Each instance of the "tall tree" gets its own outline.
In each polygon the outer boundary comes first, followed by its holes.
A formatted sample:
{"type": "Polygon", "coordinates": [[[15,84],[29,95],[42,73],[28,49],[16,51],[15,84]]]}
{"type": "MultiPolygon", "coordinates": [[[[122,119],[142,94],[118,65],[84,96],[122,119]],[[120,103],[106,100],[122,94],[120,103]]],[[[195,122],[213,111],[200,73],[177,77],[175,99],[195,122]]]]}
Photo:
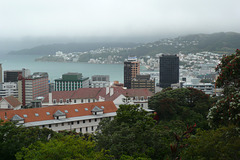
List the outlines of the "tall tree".
{"type": "Polygon", "coordinates": [[[216,67],[216,71],[220,72],[218,78],[216,82],[216,86],[224,89],[224,96],[216,102],[210,110],[208,116],[209,123],[211,127],[217,127],[220,125],[225,125],[234,124],[240,127],[240,50],[237,49],[235,54],[234,54],[227,56],[223,56],[220,64],[216,67]]]}

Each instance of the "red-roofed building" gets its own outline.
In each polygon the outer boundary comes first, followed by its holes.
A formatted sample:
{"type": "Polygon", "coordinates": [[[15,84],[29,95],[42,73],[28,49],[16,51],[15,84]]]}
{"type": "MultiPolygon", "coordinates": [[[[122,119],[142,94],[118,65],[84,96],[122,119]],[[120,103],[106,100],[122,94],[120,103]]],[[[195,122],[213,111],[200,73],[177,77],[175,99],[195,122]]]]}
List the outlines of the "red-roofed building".
{"type": "Polygon", "coordinates": [[[18,100],[17,98],[16,98],[12,95],[7,97],[1,98],[0,99],[0,110],[10,110],[8,109],[12,110],[16,110],[21,109],[21,104],[18,100]]]}
{"type": "Polygon", "coordinates": [[[104,88],[79,88],[78,90],[72,91],[55,91],[51,93],[44,96],[43,105],[44,106],[55,105],[76,104],[107,101],[113,101],[116,106],[119,106],[120,104],[124,104],[126,103],[126,99],[128,99],[128,103],[134,104],[138,104],[142,107],[147,109],[148,107],[148,101],[149,97],[153,96],[153,93],[151,92],[147,89],[125,89],[121,87],[108,87],[104,88]]]}
{"type": "Polygon", "coordinates": [[[97,128],[100,121],[104,118],[108,118],[112,119],[116,114],[117,108],[114,103],[109,101],[100,102],[81,104],[68,105],[54,106],[39,108],[35,108],[18,110],[14,110],[0,111],[0,119],[5,121],[9,121],[8,120],[17,122],[18,125],[22,125],[26,127],[35,127],[37,126],[41,128],[45,127],[51,129],[55,131],[71,130],[75,130],[76,132],[89,133],[94,133],[97,128]]]}

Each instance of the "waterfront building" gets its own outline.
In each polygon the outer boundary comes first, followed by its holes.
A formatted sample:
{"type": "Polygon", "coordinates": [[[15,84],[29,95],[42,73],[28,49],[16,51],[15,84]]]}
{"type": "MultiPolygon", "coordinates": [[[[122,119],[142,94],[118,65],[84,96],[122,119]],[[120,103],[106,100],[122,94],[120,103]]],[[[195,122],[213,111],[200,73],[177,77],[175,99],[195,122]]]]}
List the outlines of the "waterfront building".
{"type": "Polygon", "coordinates": [[[93,75],[91,80],[90,81],[90,88],[99,88],[110,87],[110,84],[109,75],[93,75]]]}
{"type": "Polygon", "coordinates": [[[26,77],[30,76],[30,70],[28,69],[23,68],[22,70],[10,70],[4,71],[4,82],[18,82],[18,78],[21,74],[22,77],[26,77]]]}
{"type": "Polygon", "coordinates": [[[1,83],[0,84],[0,97],[7,97],[12,95],[17,98],[18,98],[18,87],[17,82],[3,82],[1,83]]]}
{"type": "Polygon", "coordinates": [[[191,79],[191,82],[187,82],[183,83],[183,88],[193,88],[203,91],[205,94],[212,95],[214,94],[214,85],[210,83],[200,83],[200,79],[196,78],[192,78],[194,79],[191,79]]]}
{"type": "Polygon", "coordinates": [[[159,57],[159,85],[162,89],[163,88],[171,87],[171,84],[179,83],[179,57],[176,55],[163,55],[159,57]]]}
{"type": "Polygon", "coordinates": [[[66,130],[69,131],[73,130],[79,133],[94,133],[96,130],[99,124],[104,118],[113,119],[116,114],[117,108],[112,101],[106,102],[99,102],[84,104],[66,105],[46,107],[40,108],[36,108],[16,110],[0,111],[0,119],[7,121],[13,121],[18,125],[22,125],[25,127],[35,127],[52,129],[54,131],[58,132],[66,130]]]}
{"type": "Polygon", "coordinates": [[[149,74],[147,75],[136,75],[136,79],[135,77],[131,82],[131,87],[132,89],[139,88],[146,88],[150,90],[151,92],[155,93],[155,79],[151,79],[149,74]]]}
{"type": "Polygon", "coordinates": [[[43,96],[49,93],[48,74],[49,73],[43,72],[36,72],[29,76],[27,77],[19,76],[18,85],[18,98],[24,107],[25,106],[31,103],[35,98],[43,96]]]}
{"type": "Polygon", "coordinates": [[[55,79],[55,91],[70,91],[77,90],[79,88],[89,88],[89,77],[86,77],[84,78],[81,73],[73,73],[69,72],[69,73],[64,74],[63,73],[62,78],[58,79],[55,79]]]}
{"type": "Polygon", "coordinates": [[[138,62],[136,57],[128,57],[127,61],[124,62],[124,87],[127,87],[129,90],[131,87],[131,81],[135,78],[137,77],[135,76],[140,74],[140,63],[138,62]]]}

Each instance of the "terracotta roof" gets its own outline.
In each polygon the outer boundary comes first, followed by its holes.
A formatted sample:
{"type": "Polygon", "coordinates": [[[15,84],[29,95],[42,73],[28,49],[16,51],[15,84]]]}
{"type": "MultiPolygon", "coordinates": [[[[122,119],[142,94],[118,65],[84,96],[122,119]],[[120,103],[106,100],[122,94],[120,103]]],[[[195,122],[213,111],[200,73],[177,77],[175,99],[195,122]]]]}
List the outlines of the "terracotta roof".
{"type": "Polygon", "coordinates": [[[11,95],[11,96],[6,97],[2,98],[5,99],[9,104],[15,108],[16,107],[21,105],[21,102],[18,101],[18,99],[11,95]]]}
{"type": "Polygon", "coordinates": [[[104,106],[103,112],[106,113],[116,112],[118,110],[117,109],[113,102],[109,101],[105,101],[103,102],[87,103],[83,104],[65,105],[59,106],[55,106],[39,108],[26,109],[18,110],[0,111],[0,118],[3,120],[11,120],[16,114],[22,118],[24,119],[25,123],[30,122],[42,121],[47,120],[53,120],[54,118],[53,114],[54,115],[58,110],[66,114],[66,118],[82,116],[92,115],[91,109],[92,110],[97,105],[100,109],[102,105],[103,106],[104,106]],[[5,119],[5,114],[7,117],[7,119],[5,119]]]}
{"type": "MultiPolygon", "coordinates": [[[[148,96],[153,96],[153,93],[146,88],[140,89],[125,89],[121,87],[112,87],[113,91],[114,89],[113,95],[110,96],[110,89],[109,87],[109,92],[106,96],[106,88],[79,88],[78,90],[72,91],[56,91],[52,92],[52,99],[56,99],[56,100],[58,103],[60,99],[63,99],[63,102],[66,102],[66,99],[85,99],[92,98],[99,99],[99,95],[100,96],[105,98],[105,101],[113,101],[122,94],[122,95],[132,97],[136,97],[136,96],[140,97],[144,96],[145,100],[148,96]]],[[[49,101],[49,96],[48,94],[44,96],[43,104],[44,103],[48,103],[49,101]]]]}

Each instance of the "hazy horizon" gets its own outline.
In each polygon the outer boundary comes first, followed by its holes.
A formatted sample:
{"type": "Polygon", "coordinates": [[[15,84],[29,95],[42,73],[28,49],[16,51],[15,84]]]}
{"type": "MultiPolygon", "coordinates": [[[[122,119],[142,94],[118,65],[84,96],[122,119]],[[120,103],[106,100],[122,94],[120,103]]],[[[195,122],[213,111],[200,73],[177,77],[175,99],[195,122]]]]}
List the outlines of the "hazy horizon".
{"type": "Polygon", "coordinates": [[[207,34],[221,32],[236,32],[240,33],[240,21],[238,21],[240,14],[235,7],[240,5],[240,1],[236,0],[224,0],[220,1],[214,0],[209,1],[205,0],[198,0],[194,1],[190,0],[160,0],[133,0],[129,1],[125,0],[70,0],[60,0],[62,1],[53,0],[49,1],[45,0],[33,0],[10,1],[0,0],[0,42],[2,51],[30,48],[39,45],[53,43],[64,43],[90,41],[91,42],[101,41],[126,42],[147,42],[156,41],[163,38],[170,37],[176,37],[180,35],[196,34],[200,33],[207,34]]]}

